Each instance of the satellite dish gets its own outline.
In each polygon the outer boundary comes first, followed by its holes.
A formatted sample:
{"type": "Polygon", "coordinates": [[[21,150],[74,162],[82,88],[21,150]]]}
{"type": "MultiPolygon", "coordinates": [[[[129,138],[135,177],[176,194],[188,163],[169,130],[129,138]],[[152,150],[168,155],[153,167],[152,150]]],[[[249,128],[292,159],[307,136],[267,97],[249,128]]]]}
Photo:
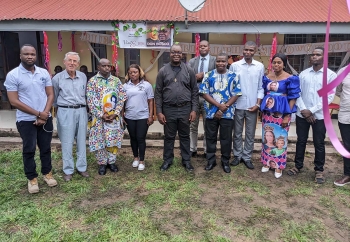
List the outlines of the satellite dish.
{"type": "Polygon", "coordinates": [[[196,12],[203,8],[204,4],[207,1],[205,0],[178,0],[183,8],[188,11],[191,12],[196,12]]]}

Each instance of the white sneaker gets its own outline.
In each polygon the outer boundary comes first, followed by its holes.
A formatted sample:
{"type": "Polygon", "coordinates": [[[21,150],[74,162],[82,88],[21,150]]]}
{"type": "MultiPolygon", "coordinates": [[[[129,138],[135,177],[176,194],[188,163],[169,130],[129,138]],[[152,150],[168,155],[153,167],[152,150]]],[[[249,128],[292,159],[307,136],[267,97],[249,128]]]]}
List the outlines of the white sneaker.
{"type": "Polygon", "coordinates": [[[133,167],[135,168],[139,166],[139,160],[134,160],[132,164],[132,168],[133,167]]]}
{"type": "Polygon", "coordinates": [[[275,171],[274,176],[275,174],[275,178],[277,178],[277,179],[281,177],[282,175],[282,169],[280,173],[279,173],[275,171]]]}
{"type": "Polygon", "coordinates": [[[138,170],[141,171],[145,169],[145,164],[144,163],[140,163],[138,166],[138,170]]]}
{"type": "Polygon", "coordinates": [[[261,172],[264,172],[262,173],[268,172],[270,168],[268,167],[263,166],[261,170],[261,172]]]}

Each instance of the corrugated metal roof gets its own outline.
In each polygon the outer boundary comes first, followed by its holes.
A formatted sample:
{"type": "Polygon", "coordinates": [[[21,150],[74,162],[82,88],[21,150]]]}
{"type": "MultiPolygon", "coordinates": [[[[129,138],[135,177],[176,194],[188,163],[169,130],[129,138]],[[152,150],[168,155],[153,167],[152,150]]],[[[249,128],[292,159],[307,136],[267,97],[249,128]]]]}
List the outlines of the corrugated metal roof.
{"type": "MultiPolygon", "coordinates": [[[[86,0],[82,1],[62,0],[1,0],[0,20],[28,19],[39,20],[90,20],[109,21],[113,20],[136,21],[183,21],[184,10],[177,0],[86,0]]],[[[328,0],[281,0],[277,1],[273,0],[207,0],[203,8],[197,13],[187,13],[195,18],[189,17],[190,22],[228,22],[232,21],[247,22],[326,22],[328,6],[328,0]]],[[[333,2],[331,22],[350,22],[350,16],[347,9],[346,0],[337,0],[333,2]]]]}

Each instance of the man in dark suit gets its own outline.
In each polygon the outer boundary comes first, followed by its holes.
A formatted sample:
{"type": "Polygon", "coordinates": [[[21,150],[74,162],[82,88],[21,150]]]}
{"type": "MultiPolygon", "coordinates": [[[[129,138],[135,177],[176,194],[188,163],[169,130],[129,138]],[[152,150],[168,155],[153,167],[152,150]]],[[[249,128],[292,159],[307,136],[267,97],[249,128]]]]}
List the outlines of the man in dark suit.
{"type": "MultiPolygon", "coordinates": [[[[201,83],[203,79],[205,73],[215,69],[215,65],[216,59],[214,56],[210,56],[209,53],[210,49],[209,42],[205,40],[201,40],[199,48],[200,54],[201,55],[191,59],[188,63],[188,66],[192,68],[196,75],[196,77],[198,88],[201,83]]],[[[204,106],[205,99],[199,94],[199,99],[197,112],[195,121],[191,123],[190,128],[190,146],[191,156],[193,157],[197,155],[198,128],[199,124],[199,120],[200,114],[202,114],[203,122],[203,126],[204,128],[206,116],[204,106]]],[[[204,157],[206,157],[206,142],[205,131],[204,134],[203,144],[204,152],[204,157]]]]}

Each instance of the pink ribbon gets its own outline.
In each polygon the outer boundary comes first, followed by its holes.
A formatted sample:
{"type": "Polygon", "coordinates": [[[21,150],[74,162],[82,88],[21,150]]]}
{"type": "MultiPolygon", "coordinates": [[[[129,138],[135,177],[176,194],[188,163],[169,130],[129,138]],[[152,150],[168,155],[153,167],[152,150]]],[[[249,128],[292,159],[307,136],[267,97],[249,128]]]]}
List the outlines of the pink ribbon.
{"type": "Polygon", "coordinates": [[[347,0],[347,7],[348,5],[349,15],[350,13],[350,0],[347,0]]]}
{"type": "MultiPolygon", "coordinates": [[[[330,0],[329,5],[328,16],[326,30],[326,36],[324,50],[324,60],[323,67],[324,65],[323,80],[323,88],[318,91],[319,96],[322,97],[323,107],[324,120],[327,132],[330,140],[334,147],[341,155],[345,157],[350,158],[350,154],[343,146],[337,136],[334,129],[329,112],[328,103],[328,94],[332,92],[336,86],[338,86],[350,71],[350,65],[348,65],[346,69],[335,79],[329,84],[327,84],[327,74],[328,62],[329,40],[330,20],[331,12],[332,0],[330,0]]],[[[347,0],[348,6],[350,8],[350,0],[347,0]]]]}

